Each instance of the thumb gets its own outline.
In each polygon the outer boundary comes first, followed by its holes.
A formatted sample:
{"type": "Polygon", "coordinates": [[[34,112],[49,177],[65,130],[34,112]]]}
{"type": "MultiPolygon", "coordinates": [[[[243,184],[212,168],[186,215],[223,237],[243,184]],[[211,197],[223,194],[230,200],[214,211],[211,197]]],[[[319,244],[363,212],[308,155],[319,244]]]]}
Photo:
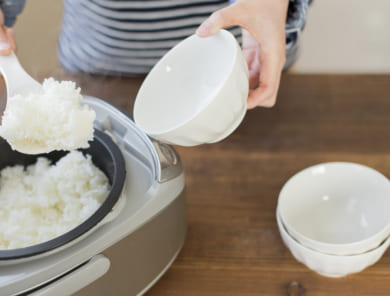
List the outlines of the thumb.
{"type": "Polygon", "coordinates": [[[11,51],[12,50],[15,52],[17,49],[17,47],[14,34],[14,30],[11,28],[6,27],[6,28],[5,32],[9,43],[11,47],[11,51]]]}
{"type": "Polygon", "coordinates": [[[200,25],[196,31],[196,34],[200,37],[206,37],[210,36],[214,34],[221,29],[231,26],[235,25],[239,25],[237,15],[237,11],[235,8],[236,4],[233,4],[227,7],[216,11],[210,16],[200,25]]]}
{"type": "Polygon", "coordinates": [[[8,41],[8,37],[6,32],[6,28],[4,26],[0,26],[0,55],[8,55],[10,54],[12,50],[10,42],[8,41]]]}

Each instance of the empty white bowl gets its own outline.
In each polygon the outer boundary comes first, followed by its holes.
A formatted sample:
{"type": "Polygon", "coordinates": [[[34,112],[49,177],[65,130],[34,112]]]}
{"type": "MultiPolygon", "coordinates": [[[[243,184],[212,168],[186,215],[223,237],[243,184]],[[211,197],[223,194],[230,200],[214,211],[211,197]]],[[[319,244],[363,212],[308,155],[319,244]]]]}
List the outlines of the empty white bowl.
{"type": "Polygon", "coordinates": [[[358,164],[342,162],[320,164],[308,168],[296,174],[285,184],[280,193],[278,201],[278,205],[282,221],[291,236],[305,246],[324,253],[339,255],[359,254],[375,248],[390,234],[390,182],[386,177],[371,168],[358,164]]]}
{"type": "Polygon", "coordinates": [[[381,245],[371,251],[355,255],[330,255],[315,251],[302,245],[291,236],[290,236],[282,222],[278,210],[276,214],[278,227],[283,241],[294,257],[300,262],[321,275],[329,277],[342,277],[350,274],[359,272],[378,261],[387,249],[390,243],[390,238],[386,239],[381,245]]]}
{"type": "Polygon", "coordinates": [[[158,62],[145,79],[137,95],[134,107],[134,119],[136,123],[145,133],[163,142],[185,146],[192,146],[205,143],[211,143],[219,141],[231,134],[238,126],[244,117],[247,109],[246,103],[249,86],[248,79],[249,75],[247,65],[240,47],[233,35],[227,31],[222,30],[210,37],[203,38],[193,35],[182,41],[172,49],[158,62]]]}

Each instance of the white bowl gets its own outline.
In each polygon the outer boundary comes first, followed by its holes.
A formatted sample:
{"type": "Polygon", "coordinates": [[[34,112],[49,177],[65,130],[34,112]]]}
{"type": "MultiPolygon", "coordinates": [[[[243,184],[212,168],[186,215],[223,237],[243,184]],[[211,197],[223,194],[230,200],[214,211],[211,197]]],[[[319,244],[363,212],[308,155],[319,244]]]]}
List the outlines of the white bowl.
{"type": "Polygon", "coordinates": [[[185,146],[192,146],[205,143],[211,143],[219,141],[231,134],[238,126],[244,117],[247,107],[246,103],[249,89],[247,65],[240,47],[233,35],[227,31],[222,30],[210,37],[203,38],[193,35],[182,41],[172,49],[158,62],[145,79],[137,95],[134,107],[134,119],[136,123],[145,133],[163,142],[185,146]]]}
{"type": "Polygon", "coordinates": [[[377,262],[382,256],[387,249],[390,243],[390,238],[388,238],[378,247],[365,253],[353,255],[334,255],[326,254],[313,250],[302,245],[293,238],[287,231],[280,218],[280,214],[277,209],[276,214],[278,227],[283,241],[294,257],[300,262],[305,265],[310,269],[321,275],[329,277],[342,277],[350,274],[359,272],[377,262]]]}
{"type": "Polygon", "coordinates": [[[299,172],[288,181],[281,190],[278,201],[281,218],[289,233],[302,244],[315,250],[325,253],[339,255],[347,255],[363,253],[378,246],[390,233],[390,182],[385,176],[370,168],[359,164],[340,162],[335,162],[316,165],[299,172]]]}

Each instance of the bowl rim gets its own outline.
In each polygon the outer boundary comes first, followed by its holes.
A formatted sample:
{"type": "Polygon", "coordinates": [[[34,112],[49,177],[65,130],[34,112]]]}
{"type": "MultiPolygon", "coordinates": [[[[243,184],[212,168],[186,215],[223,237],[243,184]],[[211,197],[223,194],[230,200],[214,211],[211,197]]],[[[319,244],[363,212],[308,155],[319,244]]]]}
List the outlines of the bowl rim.
{"type": "Polygon", "coordinates": [[[217,34],[222,34],[227,37],[230,42],[235,45],[233,48],[234,58],[230,62],[229,69],[233,69],[237,63],[240,47],[238,43],[233,34],[223,28],[213,35],[208,37],[199,37],[196,33],[189,36],[182,40],[172,48],[153,66],[152,70],[148,73],[141,86],[137,93],[136,98],[134,104],[134,120],[138,127],[140,127],[146,134],[151,135],[158,137],[175,131],[179,129],[192,121],[197,117],[211,104],[221,91],[223,87],[231,76],[233,75],[233,71],[229,71],[223,78],[218,86],[213,92],[209,94],[209,100],[201,109],[194,113],[188,118],[172,127],[168,128],[164,130],[156,131],[151,129],[147,129],[142,126],[137,119],[138,110],[140,102],[140,97],[147,84],[153,78],[151,78],[160,66],[164,63],[166,59],[170,58],[177,50],[182,48],[186,42],[190,40],[195,39],[211,38],[217,34]]]}
{"type": "MultiPolygon", "coordinates": [[[[80,237],[101,222],[112,209],[119,199],[121,195],[124,184],[126,174],[125,161],[122,153],[118,146],[113,141],[109,135],[99,130],[95,129],[94,132],[94,139],[104,146],[110,157],[113,161],[115,167],[110,191],[107,197],[101,205],[91,216],[75,227],[61,235],[47,241],[38,244],[16,249],[12,249],[0,250],[0,261],[20,259],[45,253],[54,250],[63,246],[80,237]]],[[[78,150],[84,153],[88,148],[78,150]]]]}
{"type": "MultiPolygon", "coordinates": [[[[368,170],[374,173],[384,181],[387,181],[390,187],[390,180],[384,175],[378,171],[368,166],[354,162],[338,161],[333,162],[329,162],[319,163],[308,167],[301,170],[289,178],[280,191],[277,202],[280,215],[281,220],[282,219],[283,223],[287,230],[294,232],[295,236],[299,236],[307,242],[314,245],[320,246],[323,248],[337,249],[341,252],[345,252],[341,249],[350,248],[356,248],[371,241],[378,241],[377,246],[387,239],[390,232],[390,222],[377,231],[375,233],[364,239],[346,243],[331,243],[314,239],[304,234],[295,228],[290,224],[286,220],[283,215],[282,205],[283,205],[281,196],[285,193],[287,187],[293,182],[295,178],[307,172],[308,171],[320,166],[338,165],[359,167],[365,170],[368,170]]],[[[309,246],[308,246],[304,245],[309,248],[314,248],[309,246]]],[[[290,235],[293,236],[293,234],[289,232],[290,235]]],[[[299,239],[295,238],[297,240],[299,239]]]]}
{"type": "MultiPolygon", "coordinates": [[[[374,248],[361,253],[355,254],[347,254],[341,255],[328,253],[316,250],[301,243],[294,237],[290,234],[286,226],[283,221],[282,217],[281,217],[279,208],[277,206],[276,213],[276,217],[277,223],[281,232],[283,232],[285,236],[288,236],[291,241],[300,248],[306,252],[329,258],[355,258],[360,257],[367,256],[376,251],[380,251],[384,248],[388,249],[390,242],[390,235],[385,238],[378,246],[374,248]]],[[[290,249],[290,246],[287,247],[290,249]]]]}

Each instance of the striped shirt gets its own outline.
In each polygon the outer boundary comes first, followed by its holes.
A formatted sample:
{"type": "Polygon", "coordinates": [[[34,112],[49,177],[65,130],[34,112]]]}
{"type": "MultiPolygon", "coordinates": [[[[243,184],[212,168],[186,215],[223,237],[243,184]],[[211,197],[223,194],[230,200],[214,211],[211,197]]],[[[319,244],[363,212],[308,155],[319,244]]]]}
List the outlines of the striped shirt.
{"type": "MultiPolygon", "coordinates": [[[[166,52],[180,41],[195,32],[196,28],[214,11],[229,5],[229,1],[223,0],[161,0],[127,1],[93,0],[65,0],[62,30],[59,39],[58,49],[60,62],[65,69],[71,72],[82,72],[106,74],[134,75],[147,73],[153,66],[166,52]]],[[[229,30],[240,40],[241,36],[241,28],[234,27],[229,30]]]]}
{"type": "MultiPolygon", "coordinates": [[[[228,5],[235,0],[72,0],[64,0],[64,9],[62,27],[58,44],[58,54],[61,65],[70,72],[83,72],[99,74],[134,75],[147,73],[164,54],[181,40],[194,33],[196,29],[211,13],[228,5]]],[[[286,20],[286,55],[287,59],[285,67],[289,67],[296,58],[299,44],[299,33],[303,29],[310,0],[289,0],[289,8],[286,20]]],[[[5,25],[10,27],[14,24],[16,17],[23,9],[26,0],[0,0],[0,8],[3,12],[5,25]]],[[[241,29],[237,27],[228,28],[240,42],[241,38],[241,29]]]]}

